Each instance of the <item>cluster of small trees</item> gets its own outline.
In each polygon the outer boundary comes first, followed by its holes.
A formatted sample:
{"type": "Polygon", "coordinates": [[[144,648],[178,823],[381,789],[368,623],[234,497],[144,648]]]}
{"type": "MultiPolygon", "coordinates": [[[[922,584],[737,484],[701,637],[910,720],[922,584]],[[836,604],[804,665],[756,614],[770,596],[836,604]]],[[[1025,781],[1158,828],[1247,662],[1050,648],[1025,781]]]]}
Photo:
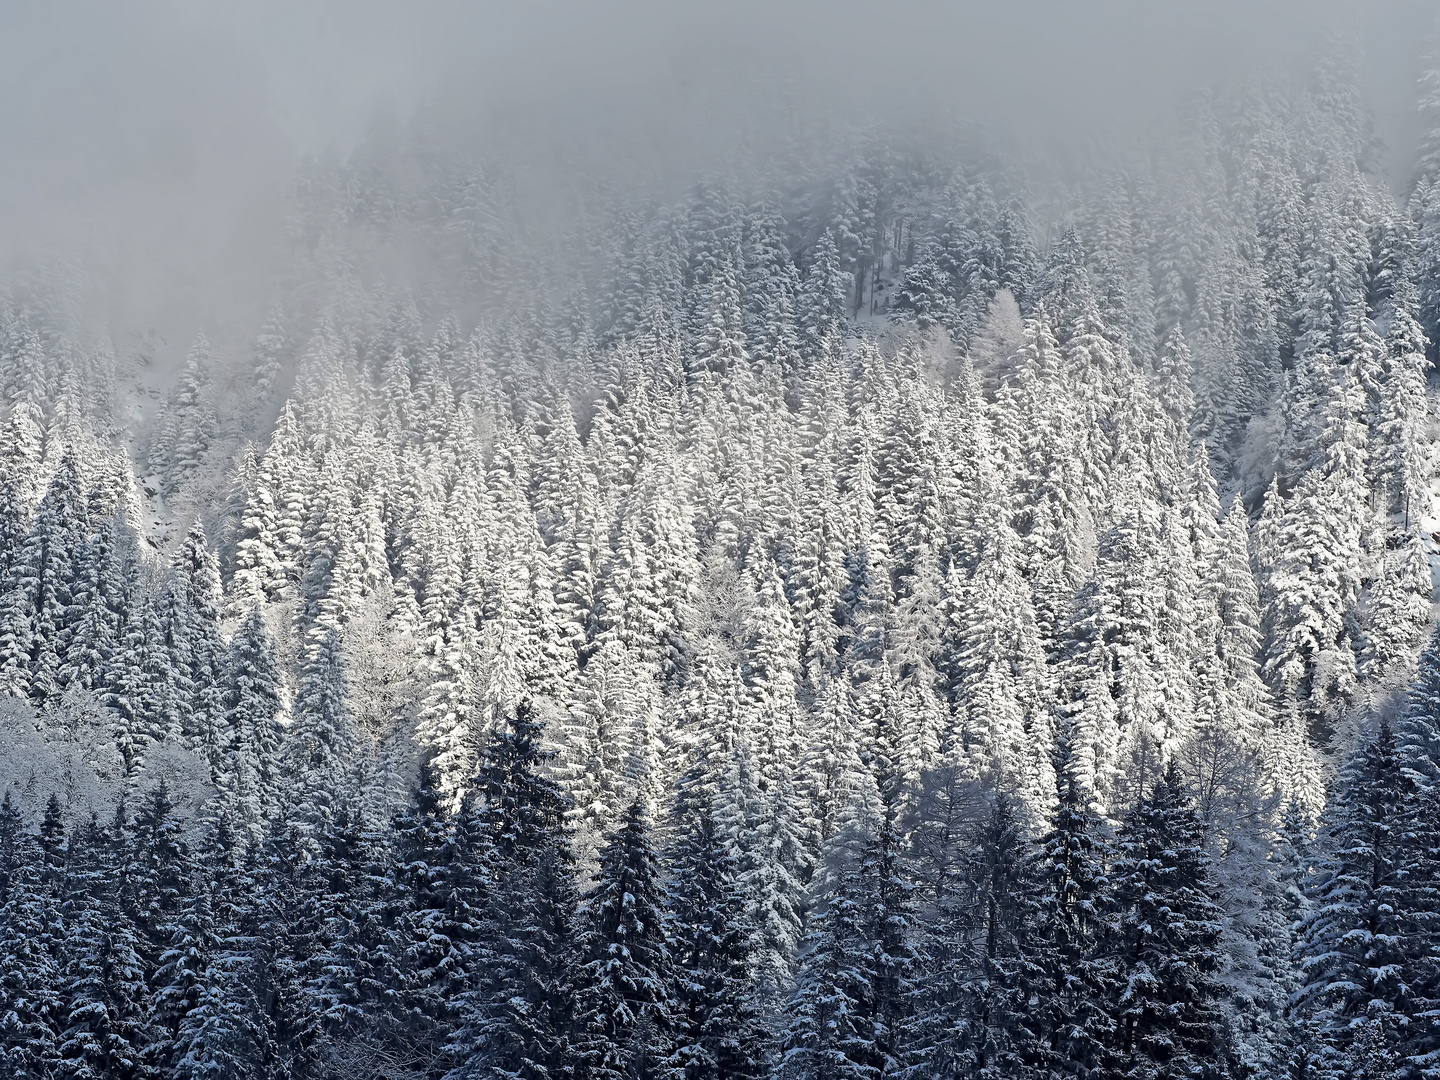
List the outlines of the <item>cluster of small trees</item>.
{"type": "MultiPolygon", "coordinates": [[[[22,501],[13,498],[0,510],[13,533],[12,544],[0,550],[5,589],[0,606],[0,689],[51,711],[82,698],[105,708],[127,779],[142,773],[149,749],[170,740],[203,757],[213,781],[243,810],[236,820],[256,824],[276,801],[275,779],[280,739],[280,678],[268,635],[257,613],[237,624],[226,642],[220,627],[221,587],[218,565],[198,524],[187,533],[167,567],[147,562],[127,513],[128,465],[110,454],[84,463],[74,446],[65,450],[33,516],[22,501]]],[[[13,462],[6,476],[11,496],[26,473],[13,462]]]]}

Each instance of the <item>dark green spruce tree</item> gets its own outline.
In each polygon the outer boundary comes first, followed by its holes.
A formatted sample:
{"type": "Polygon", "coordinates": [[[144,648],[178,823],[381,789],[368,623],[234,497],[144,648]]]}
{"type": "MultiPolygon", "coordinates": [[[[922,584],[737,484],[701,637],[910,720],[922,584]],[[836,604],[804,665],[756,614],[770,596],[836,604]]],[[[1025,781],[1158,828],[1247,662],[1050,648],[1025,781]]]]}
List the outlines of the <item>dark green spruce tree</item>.
{"type": "Polygon", "coordinates": [[[601,852],[598,880],[585,896],[580,918],[581,925],[574,1063],[579,1080],[665,1080],[672,1076],[675,1017],[675,974],[667,938],[665,890],[644,803],[632,802],[601,852]]]}
{"type": "Polygon", "coordinates": [[[389,831],[366,827],[351,807],[342,805],[335,815],[314,868],[302,878],[278,877],[285,867],[276,867],[278,884],[298,892],[292,906],[275,905],[269,924],[262,924],[263,941],[274,940],[270,953],[295,957],[275,973],[291,991],[282,998],[290,1005],[274,1018],[281,1044],[306,1066],[321,1061],[339,1064],[373,1052],[368,1046],[380,1019],[387,1017],[388,1000],[394,986],[392,963],[397,947],[395,916],[391,892],[391,851],[389,831]]]}
{"type": "Polygon", "coordinates": [[[1058,773],[1058,799],[1048,830],[1040,839],[1033,872],[1034,891],[1028,918],[1031,924],[1028,1017],[1022,1036],[1026,1042],[1025,1058],[1032,1076],[1053,1077],[1097,1077],[1107,1064],[1106,1047],[1112,1045],[1116,1024],[1108,1004],[1115,995],[1116,967],[1106,955],[1108,882],[1106,875],[1108,845],[1103,825],[1089,803],[1089,795],[1065,767],[1062,753],[1058,773]]]}
{"type": "Polygon", "coordinates": [[[1151,791],[1128,813],[1119,834],[1109,882],[1115,915],[1114,952],[1118,965],[1113,1014],[1116,1024],[1112,1047],[1118,1068],[1125,1076],[1165,1078],[1227,1075],[1230,1058],[1220,1007],[1222,990],[1217,977],[1223,962],[1220,947],[1223,914],[1214,900],[1199,818],[1184,789],[1178,767],[1173,761],[1151,791]]]}
{"type": "Polygon", "coordinates": [[[41,856],[36,836],[29,831],[7,792],[0,806],[0,1071],[19,1080],[49,1080],[58,1066],[62,1012],[61,975],[53,949],[60,926],[56,909],[42,884],[40,872],[41,856]]]}
{"type": "Polygon", "coordinates": [[[1305,1022],[1312,1065],[1326,1074],[1349,1075],[1360,1069],[1374,1072],[1377,1052],[1388,1061],[1387,1069],[1399,1064],[1396,1052],[1410,1007],[1404,927],[1412,842],[1408,805],[1413,785],[1403,769],[1390,723],[1386,722],[1362,741],[1341,772],[1326,818],[1323,859],[1310,893],[1312,909],[1304,924],[1300,951],[1304,979],[1291,1004],[1305,1022]]]}
{"type": "Polygon", "coordinates": [[[467,928],[454,917],[453,884],[456,869],[451,842],[452,823],[438,785],[439,775],[432,765],[424,763],[410,805],[396,819],[394,829],[395,854],[387,890],[393,928],[387,965],[389,981],[384,993],[383,1046],[403,1060],[415,1062],[425,1076],[440,1076],[450,1069],[448,1050],[452,999],[463,990],[463,935],[467,928]]]}
{"type": "Polygon", "coordinates": [[[874,1064],[873,990],[865,956],[867,944],[861,931],[862,912],[847,881],[842,877],[819,909],[805,943],[795,991],[787,1010],[789,1021],[780,1049],[777,1074],[787,1080],[876,1080],[879,1074],[874,1064]]]}
{"type": "Polygon", "coordinates": [[[65,972],[66,1002],[60,1050],[62,1075],[77,1078],[132,1080],[140,1075],[141,1058],[147,1039],[145,1017],[147,990],[144,970],[132,925],[122,909],[120,892],[114,871],[120,860],[123,811],[119,812],[114,830],[105,828],[95,817],[71,831],[64,909],[68,932],[65,972]]]}
{"type": "Polygon", "coordinates": [[[683,831],[670,858],[670,919],[677,993],[675,1065],[684,1080],[746,1080],[763,1075],[766,1034],[755,1004],[751,966],[754,931],[746,915],[746,895],[740,884],[738,861],[718,832],[709,807],[703,807],[690,821],[681,823],[683,831]]]}
{"type": "Polygon", "coordinates": [[[779,1071],[792,1080],[829,1080],[833,1078],[875,1078],[900,1069],[915,967],[912,887],[902,871],[893,799],[884,799],[884,786],[875,814],[856,814],[857,820],[837,836],[829,856],[828,885],[802,954],[796,989],[788,1007],[788,1026],[781,1042],[779,1071]]]}
{"type": "Polygon", "coordinates": [[[575,1013],[577,895],[573,860],[565,819],[571,801],[543,772],[552,755],[541,746],[542,729],[529,708],[521,705],[483,750],[476,784],[457,817],[455,832],[457,857],[469,874],[465,897],[479,918],[478,934],[467,961],[468,987],[457,1004],[457,1025],[452,1047],[459,1076],[547,1080],[568,1075],[572,1062],[571,1036],[575,1013]]]}
{"type": "Polygon", "coordinates": [[[207,931],[205,963],[193,985],[188,985],[188,971],[181,976],[180,988],[191,999],[175,1026],[171,1041],[172,1075],[178,1080],[255,1080],[275,1074],[281,1059],[262,999],[267,990],[257,952],[251,903],[254,880],[224,816],[212,822],[198,856],[208,872],[206,892],[187,910],[186,931],[175,939],[182,945],[198,944],[197,931],[207,931]]]}
{"type": "Polygon", "coordinates": [[[1440,1070],[1440,629],[1421,655],[1416,677],[1410,688],[1408,707],[1396,739],[1403,769],[1411,784],[1408,794],[1408,875],[1404,884],[1403,929],[1409,1020],[1398,1052],[1409,1069],[1421,1072],[1440,1070]]]}
{"type": "Polygon", "coordinates": [[[1026,1061],[1029,989],[1033,977],[1026,936],[1033,881],[1033,863],[1022,820],[1012,799],[996,794],[984,819],[967,830],[955,882],[939,897],[920,934],[919,959],[911,993],[913,1004],[905,1030],[906,1075],[917,1077],[1007,1077],[1017,1075],[1026,1061]]]}

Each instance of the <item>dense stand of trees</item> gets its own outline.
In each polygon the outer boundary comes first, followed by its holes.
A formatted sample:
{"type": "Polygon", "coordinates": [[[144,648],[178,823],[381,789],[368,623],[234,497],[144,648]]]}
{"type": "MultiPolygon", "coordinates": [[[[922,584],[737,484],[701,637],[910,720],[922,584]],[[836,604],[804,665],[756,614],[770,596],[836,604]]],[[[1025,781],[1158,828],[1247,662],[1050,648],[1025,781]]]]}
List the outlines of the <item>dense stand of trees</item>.
{"type": "Polygon", "coordinates": [[[409,140],[307,165],[290,201],[293,257],[249,357],[229,363],[201,336],[137,432],[131,364],[77,314],[65,272],[16,277],[0,315],[0,1054],[15,1077],[852,1078],[908,1077],[1429,1077],[1440,1071],[1440,643],[1417,659],[1431,626],[1429,365],[1440,307],[1440,118],[1403,209],[1378,175],[1367,117],[1343,65],[1325,60],[1302,86],[1200,98],[1164,153],[1080,181],[1045,245],[1022,180],[988,160],[866,132],[735,168],[666,206],[584,186],[560,234],[530,223],[504,171],[437,151],[423,116],[409,140]]]}
{"type": "Polygon", "coordinates": [[[20,1077],[510,1076],[514,1077],[1245,1076],[1425,1076],[1440,1053],[1439,846],[1440,638],[1436,638],[1398,724],[1383,723],[1349,755],[1319,833],[1323,857],[1307,856],[1305,840],[1273,845],[1254,946],[1267,955],[1240,992],[1226,944],[1225,894],[1192,785],[1176,762],[1149,777],[1118,824],[1095,815],[1075,779],[1062,779],[1050,816],[1032,832],[1011,795],[974,791],[955,831],[928,822],[905,841],[898,786],[885,785],[826,842],[792,986],[779,987],[756,961],[765,939],[714,795],[697,776],[685,782],[663,830],[638,799],[624,808],[587,875],[578,870],[567,816],[574,804],[548,773],[540,726],[523,707],[486,741],[469,795],[448,811],[434,766],[423,766],[406,807],[379,828],[343,804],[318,828],[277,821],[259,841],[240,843],[222,814],[185,829],[162,782],[111,818],[66,821],[57,796],[32,823],[6,798],[0,812],[0,1043],[9,1075],[20,1077]]]}

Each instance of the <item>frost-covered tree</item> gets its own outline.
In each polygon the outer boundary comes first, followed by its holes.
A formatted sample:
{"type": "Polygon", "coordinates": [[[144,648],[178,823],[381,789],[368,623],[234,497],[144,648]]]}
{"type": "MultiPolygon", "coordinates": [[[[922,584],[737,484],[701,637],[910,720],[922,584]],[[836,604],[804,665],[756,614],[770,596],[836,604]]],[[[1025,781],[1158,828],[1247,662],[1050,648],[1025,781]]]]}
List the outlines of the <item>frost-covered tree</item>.
{"type": "Polygon", "coordinates": [[[477,941],[469,959],[471,984],[459,998],[451,1052],[458,1060],[459,1076],[506,1076],[543,1080],[562,1075],[571,1067],[579,958],[576,920],[577,890],[566,820],[568,802],[560,787],[543,775],[543,766],[553,755],[541,746],[541,727],[527,709],[521,708],[483,750],[477,783],[457,821],[457,832],[475,831],[469,849],[480,855],[474,871],[484,874],[483,908],[477,941]]]}
{"type": "Polygon", "coordinates": [[[1412,828],[1406,805],[1412,796],[1390,725],[1383,723],[1358,746],[1339,778],[1337,797],[1326,810],[1328,853],[1310,891],[1312,910],[1304,923],[1304,939],[1300,949],[1304,979],[1293,1000],[1314,1040],[1306,1050],[1321,1068],[1345,1071],[1361,1067],[1375,1037],[1392,1048],[1398,1046],[1409,1009],[1409,979],[1406,884],[1411,862],[1412,828]]]}
{"type": "Polygon", "coordinates": [[[580,913],[580,961],[577,974],[577,1015],[571,1060],[589,1077],[665,1077],[671,1075],[675,1030],[675,974],[666,921],[666,899],[660,867],[650,839],[650,827],[643,803],[632,802],[601,853],[597,881],[586,894],[580,913]]]}
{"type": "Polygon", "coordinates": [[[210,387],[210,349],[208,341],[201,334],[186,354],[175,389],[164,405],[157,426],[156,437],[152,440],[147,462],[149,470],[158,480],[165,495],[173,495],[183,482],[198,469],[215,436],[216,418],[210,387]]]}
{"type": "Polygon", "coordinates": [[[1116,838],[1116,856],[1109,871],[1110,902],[1114,905],[1117,995],[1112,1006],[1115,1025],[1112,1048],[1119,1068],[1130,1075],[1181,1076],[1207,1066],[1224,1068],[1229,1055],[1220,1006],[1221,935],[1223,915],[1214,898],[1198,815],[1189,803],[1178,766],[1173,764],[1128,814],[1116,838]]]}
{"type": "Polygon", "coordinates": [[[0,600],[0,689],[15,696],[30,695],[41,700],[57,692],[64,659],[61,651],[68,626],[75,572],[74,560],[84,534],[84,501],[78,459],[73,450],[67,450],[47,489],[31,529],[12,557],[0,600]]]}
{"type": "Polygon", "coordinates": [[[293,718],[281,751],[287,778],[288,816],[316,842],[329,828],[336,809],[346,793],[356,745],[353,716],[347,703],[343,652],[339,635],[331,630],[305,664],[293,707],[293,718]]]}
{"type": "Polygon", "coordinates": [[[282,704],[279,673],[274,660],[274,647],[258,609],[253,608],[231,638],[223,659],[220,684],[224,722],[221,744],[224,752],[218,764],[218,785],[231,802],[226,808],[238,827],[258,840],[262,824],[280,804],[281,749],[282,731],[279,725],[282,704]]]}

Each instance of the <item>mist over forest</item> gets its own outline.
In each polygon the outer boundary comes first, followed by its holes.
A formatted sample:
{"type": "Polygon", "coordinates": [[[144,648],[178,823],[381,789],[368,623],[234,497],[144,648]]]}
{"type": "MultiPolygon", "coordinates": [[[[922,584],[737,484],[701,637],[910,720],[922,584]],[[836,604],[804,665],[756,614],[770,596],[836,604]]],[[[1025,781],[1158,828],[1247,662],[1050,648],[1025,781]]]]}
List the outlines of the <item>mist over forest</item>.
{"type": "Polygon", "coordinates": [[[1436,1080],[1440,1075],[1440,423],[1440,25],[1430,3],[834,3],[251,3],[76,0],[0,9],[0,518],[0,1074],[30,1080],[643,1080],[1201,1080],[1436,1080]]]}

